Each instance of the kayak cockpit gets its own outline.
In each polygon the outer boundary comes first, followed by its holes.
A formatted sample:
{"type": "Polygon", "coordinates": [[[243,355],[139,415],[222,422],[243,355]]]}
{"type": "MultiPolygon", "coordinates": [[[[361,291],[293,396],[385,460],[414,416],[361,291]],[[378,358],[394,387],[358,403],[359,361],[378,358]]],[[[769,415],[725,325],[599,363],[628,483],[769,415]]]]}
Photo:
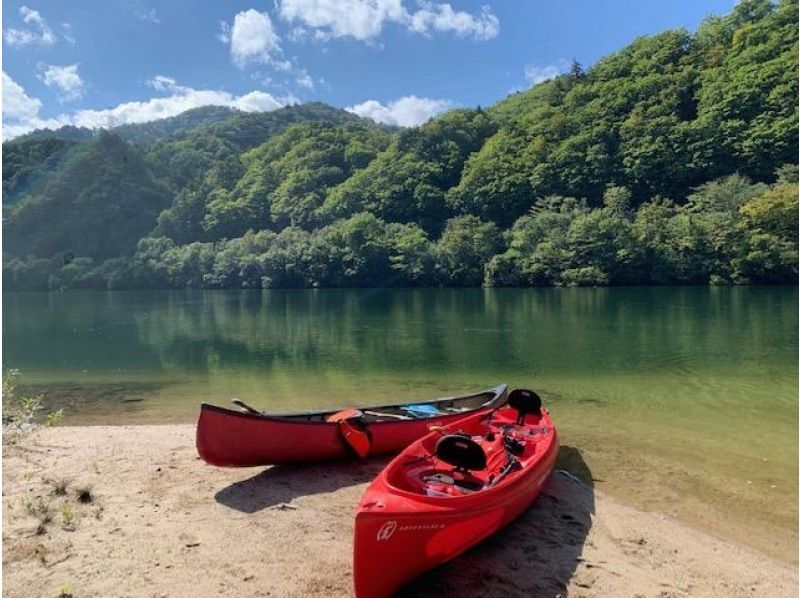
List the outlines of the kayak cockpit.
{"type": "Polygon", "coordinates": [[[387,482],[397,490],[427,497],[458,497],[486,490],[514,477],[515,473],[522,470],[546,448],[552,431],[551,426],[545,425],[543,413],[527,413],[523,419],[510,419],[517,414],[509,410],[504,410],[473,421],[454,434],[427,437],[421,444],[418,451],[399,462],[387,472],[387,482]]]}

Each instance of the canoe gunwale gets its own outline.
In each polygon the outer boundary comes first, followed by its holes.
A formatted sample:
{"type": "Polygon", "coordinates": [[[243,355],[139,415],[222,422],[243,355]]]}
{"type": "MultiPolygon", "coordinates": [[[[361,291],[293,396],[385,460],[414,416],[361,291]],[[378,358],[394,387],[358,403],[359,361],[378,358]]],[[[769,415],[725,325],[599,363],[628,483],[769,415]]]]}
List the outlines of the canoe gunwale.
{"type": "MultiPolygon", "coordinates": [[[[374,411],[384,409],[395,408],[401,405],[413,404],[422,405],[436,405],[441,403],[465,400],[474,398],[484,395],[492,395],[489,399],[479,406],[462,412],[442,413],[426,418],[414,418],[406,420],[400,420],[389,418],[384,420],[370,421],[367,426],[373,426],[387,424],[399,424],[430,419],[444,419],[468,417],[478,411],[491,407],[499,407],[504,401],[508,387],[505,383],[492,388],[467,395],[452,397],[445,397],[432,400],[382,405],[370,405],[353,407],[354,409],[374,411]]],[[[310,416],[317,416],[336,413],[341,409],[312,410],[288,413],[267,413],[255,414],[201,402],[201,410],[213,411],[225,415],[260,421],[272,421],[276,423],[329,426],[337,426],[337,423],[305,419],[310,416]]]]}

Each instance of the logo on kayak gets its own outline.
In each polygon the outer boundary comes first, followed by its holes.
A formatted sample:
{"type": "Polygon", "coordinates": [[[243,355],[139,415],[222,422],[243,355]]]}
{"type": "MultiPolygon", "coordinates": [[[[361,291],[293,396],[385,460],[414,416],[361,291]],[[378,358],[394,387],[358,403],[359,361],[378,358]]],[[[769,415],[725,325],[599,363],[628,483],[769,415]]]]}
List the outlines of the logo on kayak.
{"type": "Polygon", "coordinates": [[[394,533],[397,527],[397,521],[392,520],[384,523],[379,529],[377,533],[377,541],[384,541],[389,540],[394,533]]]}
{"type": "Polygon", "coordinates": [[[390,539],[396,531],[407,532],[434,531],[445,528],[447,526],[442,523],[428,524],[414,524],[398,526],[397,521],[393,520],[384,523],[379,529],[376,536],[378,541],[385,541],[390,539]]]}

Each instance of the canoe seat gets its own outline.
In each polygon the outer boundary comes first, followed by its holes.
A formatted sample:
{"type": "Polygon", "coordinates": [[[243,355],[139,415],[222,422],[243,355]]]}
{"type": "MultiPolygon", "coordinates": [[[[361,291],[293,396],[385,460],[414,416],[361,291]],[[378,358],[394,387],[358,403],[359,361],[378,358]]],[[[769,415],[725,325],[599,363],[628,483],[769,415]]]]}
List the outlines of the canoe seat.
{"type": "Polygon", "coordinates": [[[483,448],[471,438],[460,434],[452,434],[440,438],[437,443],[435,449],[435,454],[438,459],[453,466],[456,470],[465,472],[470,471],[480,471],[485,469],[487,464],[486,454],[483,448]]]}
{"type": "Polygon", "coordinates": [[[542,400],[537,393],[532,390],[518,388],[511,391],[507,400],[507,404],[517,412],[517,419],[516,423],[521,425],[525,423],[525,416],[529,414],[541,415],[542,400]]]}

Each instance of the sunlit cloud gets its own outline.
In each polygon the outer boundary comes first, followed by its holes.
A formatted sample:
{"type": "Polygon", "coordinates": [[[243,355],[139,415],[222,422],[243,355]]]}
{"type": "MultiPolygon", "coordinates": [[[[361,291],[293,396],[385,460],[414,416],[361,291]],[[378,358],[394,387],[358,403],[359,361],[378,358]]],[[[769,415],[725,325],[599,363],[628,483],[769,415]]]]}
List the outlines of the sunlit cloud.
{"type": "Polygon", "coordinates": [[[280,18],[295,25],[288,35],[294,40],[309,38],[319,41],[348,37],[367,42],[374,40],[381,34],[385,24],[392,23],[418,34],[429,35],[436,32],[449,32],[461,37],[469,37],[479,40],[487,40],[496,37],[500,30],[499,20],[489,6],[483,6],[476,14],[456,10],[448,3],[425,1],[418,2],[419,10],[409,10],[401,0],[278,0],[277,4],[280,18]]]}
{"type": "Polygon", "coordinates": [[[419,98],[413,94],[401,98],[385,105],[375,100],[369,100],[357,105],[347,107],[346,110],[360,116],[368,118],[381,123],[405,127],[415,126],[424,123],[434,116],[454,106],[450,101],[425,98],[419,98]]]}
{"type": "Polygon", "coordinates": [[[532,86],[542,82],[556,77],[566,72],[569,67],[569,63],[563,59],[554,64],[539,65],[535,64],[528,64],[524,66],[524,75],[527,82],[532,86]]]}
{"type": "Polygon", "coordinates": [[[297,101],[293,96],[276,97],[269,93],[258,90],[239,95],[220,90],[203,90],[181,85],[172,78],[160,75],[147,82],[149,86],[165,95],[141,101],[124,102],[108,109],[82,109],[49,118],[39,116],[42,104],[39,99],[29,96],[23,88],[3,71],[3,134],[5,141],[36,129],[48,128],[53,129],[68,125],[91,128],[106,128],[127,124],[140,123],[175,116],[187,110],[209,105],[229,107],[249,112],[260,112],[271,111],[297,101]]]}
{"type": "Polygon", "coordinates": [[[3,38],[8,45],[15,46],[37,45],[48,46],[56,43],[57,37],[39,12],[24,5],[20,7],[19,12],[22,17],[24,23],[28,27],[20,28],[6,28],[3,32],[3,38]]]}
{"type": "Polygon", "coordinates": [[[80,76],[78,72],[78,64],[63,66],[41,64],[39,68],[39,79],[46,85],[56,90],[61,101],[71,101],[81,98],[85,90],[85,83],[80,76]]]}

